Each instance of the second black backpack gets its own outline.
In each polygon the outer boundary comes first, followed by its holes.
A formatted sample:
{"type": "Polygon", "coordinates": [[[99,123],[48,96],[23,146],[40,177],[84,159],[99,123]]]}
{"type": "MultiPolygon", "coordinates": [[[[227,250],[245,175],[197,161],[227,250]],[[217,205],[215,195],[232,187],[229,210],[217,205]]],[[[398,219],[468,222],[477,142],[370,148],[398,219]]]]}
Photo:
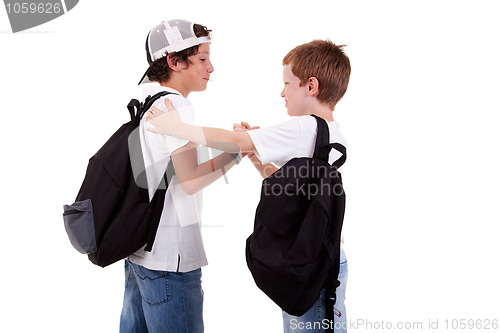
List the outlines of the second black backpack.
{"type": "Polygon", "coordinates": [[[168,183],[165,176],[151,201],[149,197],[138,128],[142,117],[155,100],[170,93],[165,91],[152,96],[148,96],[142,104],[133,98],[127,106],[132,120],[122,125],[89,161],[84,181],[76,198],[76,202],[71,205],[64,205],[64,223],[69,238],[72,244],[80,253],[87,254],[90,261],[95,264],[104,267],[124,258],[140,249],[146,244],[145,251],[151,251],[163,208],[164,200],[168,183]]]}
{"type": "Polygon", "coordinates": [[[317,300],[323,287],[327,292],[327,319],[333,319],[333,307],[335,300],[335,290],[339,283],[337,279],[339,273],[341,232],[345,207],[345,198],[341,176],[338,169],[346,160],[346,148],[338,143],[330,144],[328,125],[323,119],[315,116],[318,128],[314,154],[312,158],[295,158],[291,160],[269,177],[263,180],[261,198],[256,211],[253,233],[248,237],[246,245],[246,257],[248,266],[258,287],[286,312],[295,316],[301,316],[311,308],[317,300]],[[342,153],[341,157],[331,165],[327,161],[332,148],[342,153]]]}

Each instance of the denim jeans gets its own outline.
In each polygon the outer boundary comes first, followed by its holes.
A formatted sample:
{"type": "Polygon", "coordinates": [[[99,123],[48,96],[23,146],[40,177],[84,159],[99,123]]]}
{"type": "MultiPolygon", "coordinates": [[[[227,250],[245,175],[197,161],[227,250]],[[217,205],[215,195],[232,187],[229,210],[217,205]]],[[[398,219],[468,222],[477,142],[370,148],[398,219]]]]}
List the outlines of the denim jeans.
{"type": "Polygon", "coordinates": [[[181,273],[149,270],[144,267],[125,260],[125,288],[123,308],[120,319],[120,333],[139,333],[143,332],[156,333],[166,332],[171,333],[200,333],[204,332],[203,315],[203,291],[201,285],[201,268],[187,273],[181,273]]]}
{"type": "MultiPolygon", "coordinates": [[[[325,290],[323,289],[317,302],[303,315],[299,317],[293,316],[283,311],[283,317],[284,333],[324,333],[326,325],[331,326],[331,323],[323,322],[325,318],[325,290]]],[[[344,303],[348,272],[348,267],[345,253],[341,249],[339,278],[340,284],[336,290],[336,295],[337,297],[335,306],[334,327],[335,333],[342,333],[347,332],[346,325],[347,325],[345,305],[344,303]]]]}

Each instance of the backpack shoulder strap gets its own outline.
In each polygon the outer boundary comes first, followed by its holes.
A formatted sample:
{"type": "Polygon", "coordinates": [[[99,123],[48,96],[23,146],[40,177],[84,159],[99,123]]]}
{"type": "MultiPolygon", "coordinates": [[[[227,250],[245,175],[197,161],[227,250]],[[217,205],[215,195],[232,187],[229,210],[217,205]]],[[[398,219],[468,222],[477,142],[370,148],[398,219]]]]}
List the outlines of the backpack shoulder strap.
{"type": "Polygon", "coordinates": [[[147,96],[143,103],[140,102],[136,99],[131,99],[127,106],[131,119],[132,120],[138,117],[142,118],[146,111],[152,106],[155,101],[163,96],[170,94],[176,94],[171,92],[166,91],[162,91],[152,96],[151,95],[147,96]]]}
{"type": "MultiPolygon", "coordinates": [[[[155,240],[161,217],[163,210],[166,193],[166,188],[168,188],[167,173],[163,175],[162,183],[165,182],[164,189],[157,189],[151,201],[153,205],[152,212],[152,218],[148,236],[147,242],[144,250],[148,252],[152,252],[152,247],[155,240]]],[[[170,159],[168,167],[173,163],[170,159]]]]}
{"type": "Polygon", "coordinates": [[[127,106],[127,107],[132,121],[134,119],[139,112],[139,111],[141,107],[141,103],[136,99],[131,99],[127,106]]]}
{"type": "Polygon", "coordinates": [[[336,167],[337,169],[339,168],[345,163],[347,155],[345,146],[339,143],[333,143],[329,145],[331,146],[331,148],[335,149],[341,153],[342,155],[341,157],[334,162],[333,163],[332,165],[336,167]]]}
{"type": "Polygon", "coordinates": [[[320,159],[328,162],[328,155],[331,148],[328,148],[329,142],[330,140],[329,135],[329,131],[328,126],[325,120],[315,115],[311,115],[316,119],[317,125],[317,134],[314,153],[313,156],[316,159],[320,159]]]}
{"type": "Polygon", "coordinates": [[[145,100],[142,104],[139,116],[141,119],[146,112],[146,111],[150,109],[155,101],[160,98],[169,94],[174,94],[174,93],[166,91],[162,91],[152,96],[151,95],[147,96],[145,100]]]}
{"type": "Polygon", "coordinates": [[[325,120],[315,115],[311,115],[316,118],[317,124],[317,134],[315,148],[313,157],[324,161],[328,162],[330,152],[332,148],[340,152],[343,155],[332,164],[332,165],[339,168],[343,165],[346,159],[346,147],[339,143],[330,143],[329,130],[328,125],[325,120]]]}
{"type": "MultiPolygon", "coordinates": [[[[169,181],[172,176],[173,170],[172,160],[170,160],[162,180],[151,201],[153,206],[151,223],[149,230],[145,251],[151,252],[163,210],[163,206],[169,181]],[[168,179],[167,176],[171,176],[168,179]]],[[[152,106],[155,101],[163,96],[174,93],[166,91],[162,91],[152,96],[148,95],[142,104],[137,99],[132,99],[127,106],[132,119],[142,118],[146,111],[152,106]]],[[[139,151],[140,149],[140,142],[139,144],[139,151]]]]}

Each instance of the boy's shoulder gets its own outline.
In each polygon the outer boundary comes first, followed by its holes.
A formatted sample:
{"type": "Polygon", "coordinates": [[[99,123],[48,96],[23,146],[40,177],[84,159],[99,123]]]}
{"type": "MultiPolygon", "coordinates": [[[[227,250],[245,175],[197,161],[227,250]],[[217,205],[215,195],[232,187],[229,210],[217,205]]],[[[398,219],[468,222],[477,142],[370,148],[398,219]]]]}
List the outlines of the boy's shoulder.
{"type": "MultiPolygon", "coordinates": [[[[311,115],[296,117],[299,124],[300,124],[303,135],[315,141],[317,133],[317,122],[316,118],[311,115]]],[[[346,147],[346,141],[340,130],[340,124],[336,121],[327,121],[325,120],[328,126],[329,130],[330,138],[330,142],[337,142],[342,144],[346,147]]]]}
{"type": "Polygon", "coordinates": [[[156,84],[152,84],[145,87],[143,87],[142,91],[143,95],[143,99],[144,99],[149,95],[153,96],[153,95],[163,91],[166,91],[170,93],[169,95],[165,96],[165,98],[183,100],[189,101],[183,96],[183,95],[176,90],[172,88],[156,84]]]}
{"type": "Polygon", "coordinates": [[[273,132],[277,134],[282,134],[288,136],[300,136],[304,132],[315,132],[317,127],[317,123],[315,118],[310,115],[305,115],[301,116],[296,116],[277,124],[263,128],[263,130],[273,132]]]}
{"type": "MultiPolygon", "coordinates": [[[[175,89],[157,84],[149,84],[142,87],[143,100],[145,100],[148,96],[152,96],[160,92],[166,91],[170,93],[157,99],[152,105],[157,108],[164,112],[168,111],[165,103],[165,99],[169,99],[175,108],[178,115],[179,119],[183,122],[195,125],[195,111],[191,102],[175,89]]],[[[146,123],[143,120],[142,123],[146,123]]],[[[145,117],[142,118],[145,120],[145,117]]]]}
{"type": "Polygon", "coordinates": [[[153,84],[143,88],[143,100],[148,96],[152,96],[160,92],[165,91],[170,93],[170,94],[163,96],[154,102],[153,106],[154,106],[161,110],[165,112],[167,111],[164,101],[167,97],[172,103],[177,111],[184,108],[191,108],[192,106],[191,102],[180,93],[176,90],[172,88],[163,86],[157,84],[153,84]]]}

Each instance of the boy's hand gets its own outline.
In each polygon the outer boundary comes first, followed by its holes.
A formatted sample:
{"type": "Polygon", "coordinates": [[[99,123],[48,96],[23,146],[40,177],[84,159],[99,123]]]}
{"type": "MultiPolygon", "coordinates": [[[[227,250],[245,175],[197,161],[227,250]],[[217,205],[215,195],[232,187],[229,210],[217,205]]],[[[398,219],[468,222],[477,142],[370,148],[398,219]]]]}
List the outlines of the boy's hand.
{"type": "Polygon", "coordinates": [[[248,122],[242,122],[239,124],[234,123],[233,126],[233,131],[238,132],[246,131],[251,130],[260,129],[260,127],[258,126],[251,127],[248,122]]]}
{"type": "Polygon", "coordinates": [[[154,106],[148,111],[146,120],[155,127],[148,127],[147,130],[152,132],[164,134],[173,135],[173,131],[176,127],[180,121],[179,120],[175,109],[168,98],[165,98],[164,102],[168,111],[164,112],[154,106]]]}

